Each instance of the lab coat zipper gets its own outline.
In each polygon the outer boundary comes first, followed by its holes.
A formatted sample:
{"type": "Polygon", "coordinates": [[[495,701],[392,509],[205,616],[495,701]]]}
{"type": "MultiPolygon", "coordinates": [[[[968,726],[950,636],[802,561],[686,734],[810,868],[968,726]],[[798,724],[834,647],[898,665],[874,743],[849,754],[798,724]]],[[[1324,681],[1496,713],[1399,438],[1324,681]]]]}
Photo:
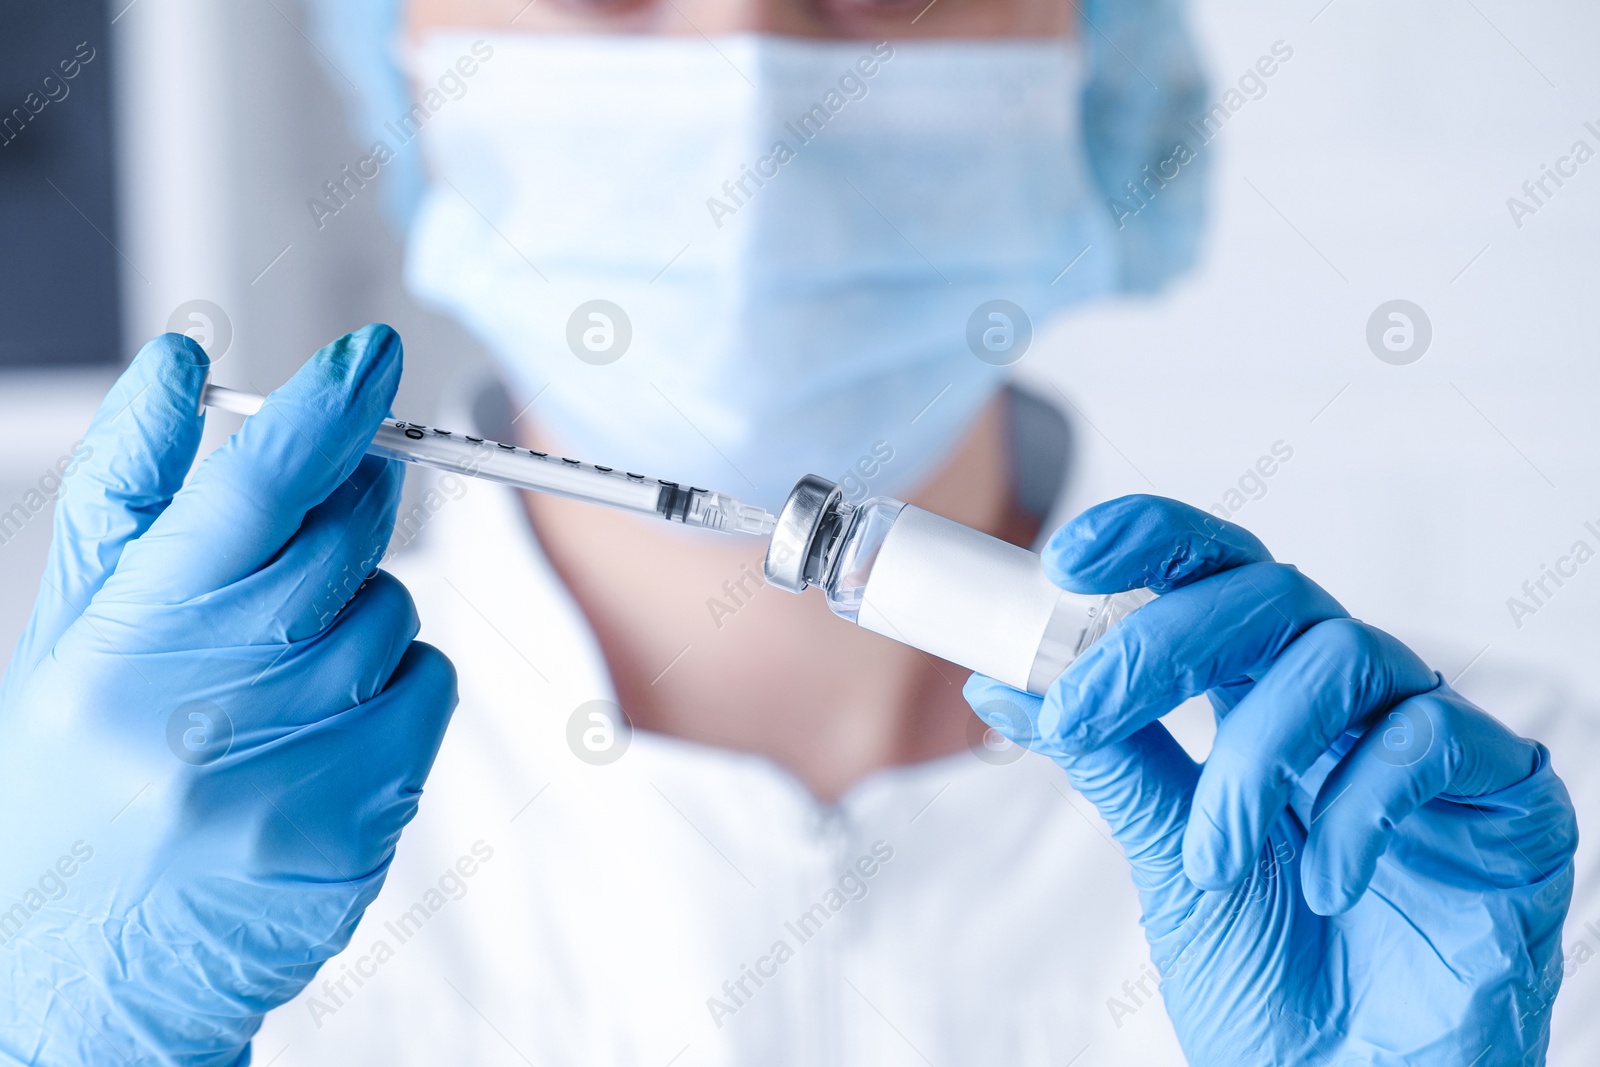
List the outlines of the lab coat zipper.
{"type": "MultiPolygon", "coordinates": [[[[849,909],[847,907],[830,921],[823,937],[818,938],[816,976],[817,1035],[815,1067],[843,1067],[853,1061],[846,1056],[848,1044],[843,1030],[845,985],[843,967],[849,932],[847,926],[849,909]]],[[[833,883],[839,870],[846,864],[852,834],[844,811],[836,805],[829,805],[818,811],[818,831],[822,868],[813,882],[814,894],[833,883]]]]}

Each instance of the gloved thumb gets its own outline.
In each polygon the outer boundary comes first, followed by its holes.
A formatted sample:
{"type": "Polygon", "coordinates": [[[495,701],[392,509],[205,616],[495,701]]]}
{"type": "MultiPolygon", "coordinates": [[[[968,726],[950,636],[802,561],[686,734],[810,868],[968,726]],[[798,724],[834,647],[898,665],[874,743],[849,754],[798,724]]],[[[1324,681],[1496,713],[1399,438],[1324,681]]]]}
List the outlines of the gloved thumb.
{"type": "Polygon", "coordinates": [[[1043,699],[1013,689],[992,679],[974,673],[964,687],[964,695],[980,718],[1014,742],[1047,754],[1064,769],[1073,787],[1096,807],[1132,867],[1135,884],[1141,896],[1145,926],[1150,937],[1161,937],[1181,923],[1201,893],[1184,874],[1182,844],[1200,766],[1186,753],[1160,722],[1153,722],[1123,740],[1077,756],[1058,751],[1041,738],[1036,724],[1043,699]]]}

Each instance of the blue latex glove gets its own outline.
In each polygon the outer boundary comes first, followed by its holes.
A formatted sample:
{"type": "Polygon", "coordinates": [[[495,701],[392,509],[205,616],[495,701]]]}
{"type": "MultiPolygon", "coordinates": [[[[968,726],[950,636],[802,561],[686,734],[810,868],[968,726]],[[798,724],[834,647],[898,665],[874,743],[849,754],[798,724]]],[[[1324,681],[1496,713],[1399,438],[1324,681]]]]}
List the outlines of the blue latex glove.
{"type": "Polygon", "coordinates": [[[1398,640],[1358,620],[1292,566],[1277,564],[1252,534],[1183,504],[1155,497],[1125,497],[1089,510],[1053,536],[1043,559],[1053,581],[1077,592],[1107,593],[1145,586],[1164,595],[1125,619],[1068,669],[1041,701],[975,675],[965,689],[976,711],[1002,733],[1052,756],[1108,822],[1131,864],[1166,1008],[1192,1065],[1341,1063],[1476,1066],[1542,1062],[1561,965],[1559,933],[1570,901],[1576,828],[1572,806],[1543,746],[1516,736],[1456,693],[1398,640]],[[1191,760],[1157,720],[1185,699],[1208,693],[1219,720],[1214,748],[1202,767],[1191,760]]]}
{"type": "Polygon", "coordinates": [[[401,377],[401,345],[393,330],[367,327],[321,351],[184,484],[202,433],[198,404],[208,361],[194,342],[171,333],[147,345],[112,390],[92,424],[56,511],[55,536],[37,607],[0,687],[0,906],[0,1010],[0,1064],[239,1064],[264,1013],[293,996],[347,939],[381,885],[402,828],[412,816],[455,699],[453,670],[440,652],[414,641],[419,624],[407,591],[376,568],[390,535],[401,482],[400,465],[362,457],[401,377]]]}

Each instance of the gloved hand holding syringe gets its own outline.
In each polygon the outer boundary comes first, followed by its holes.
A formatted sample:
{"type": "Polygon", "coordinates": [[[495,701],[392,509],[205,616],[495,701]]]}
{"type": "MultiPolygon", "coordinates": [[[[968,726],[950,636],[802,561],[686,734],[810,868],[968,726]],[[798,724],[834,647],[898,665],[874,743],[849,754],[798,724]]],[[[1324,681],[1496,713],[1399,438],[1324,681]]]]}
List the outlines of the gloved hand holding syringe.
{"type": "MultiPolygon", "coordinates": [[[[1070,663],[1113,624],[1155,597],[1144,588],[1106,596],[1077,595],[1051,584],[1033,553],[903,502],[883,497],[849,505],[833,482],[808,474],[796,484],[779,516],[728,495],[391,418],[380,424],[368,453],[648,515],[703,529],[772,537],[763,570],[770,585],[798,594],[811,585],[822,586],[833,613],[867,629],[1035,694],[1042,694],[1070,663]]],[[[264,398],[208,383],[203,405],[250,416],[260,409],[264,398]]]]}

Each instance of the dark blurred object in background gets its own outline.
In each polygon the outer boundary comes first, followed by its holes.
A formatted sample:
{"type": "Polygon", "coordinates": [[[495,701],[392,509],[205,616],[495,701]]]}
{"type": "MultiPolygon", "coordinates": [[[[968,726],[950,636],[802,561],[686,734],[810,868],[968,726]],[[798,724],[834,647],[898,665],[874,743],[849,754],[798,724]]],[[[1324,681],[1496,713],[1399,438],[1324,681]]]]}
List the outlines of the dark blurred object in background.
{"type": "Polygon", "coordinates": [[[0,366],[87,364],[115,361],[120,351],[117,242],[113,174],[108,25],[112,16],[103,0],[0,0],[0,366]]]}

